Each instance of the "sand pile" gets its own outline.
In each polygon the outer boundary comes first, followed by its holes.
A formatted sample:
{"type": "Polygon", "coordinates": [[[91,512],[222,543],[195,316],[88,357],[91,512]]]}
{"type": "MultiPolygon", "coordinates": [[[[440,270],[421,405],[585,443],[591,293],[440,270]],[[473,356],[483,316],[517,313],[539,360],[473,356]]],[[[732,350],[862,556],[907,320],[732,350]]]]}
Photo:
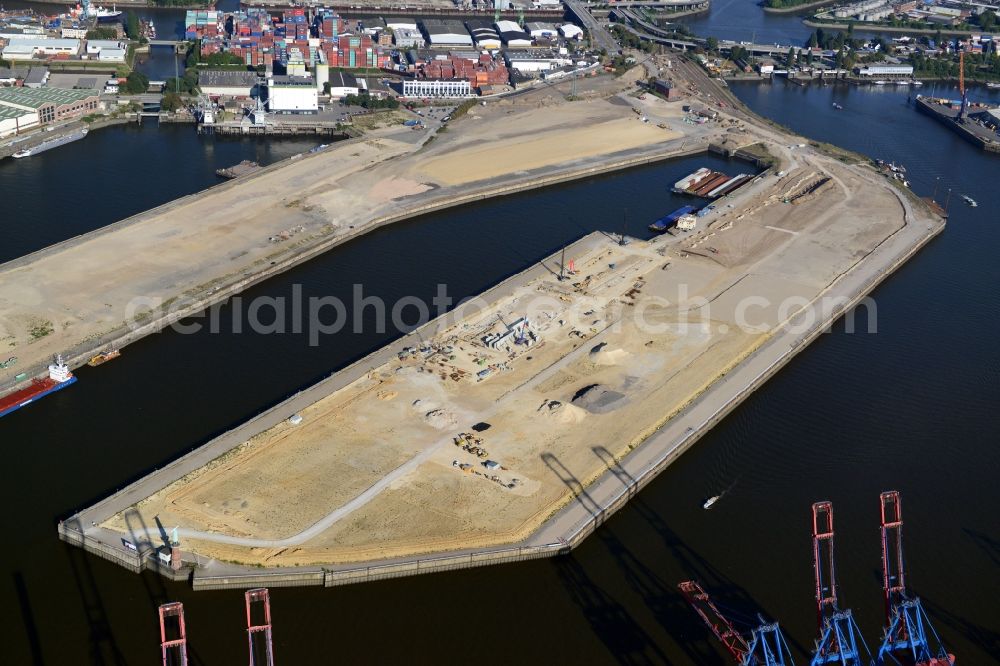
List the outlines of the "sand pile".
{"type": "Polygon", "coordinates": [[[457,417],[451,412],[445,409],[438,409],[429,410],[425,415],[425,419],[430,426],[440,429],[454,428],[457,424],[457,417]]]}
{"type": "Polygon", "coordinates": [[[554,400],[544,402],[539,408],[538,412],[547,417],[552,419],[561,424],[571,424],[578,423],[583,420],[586,415],[586,411],[572,404],[564,403],[554,400]]]}
{"type": "Polygon", "coordinates": [[[593,413],[607,413],[620,407],[627,402],[626,396],[619,392],[611,390],[599,384],[592,384],[581,389],[575,394],[572,400],[573,405],[593,413]]]}
{"type": "Polygon", "coordinates": [[[607,349],[607,343],[602,342],[593,348],[589,354],[589,359],[593,364],[608,366],[617,365],[623,362],[630,357],[630,353],[620,348],[612,349],[607,349]]]}

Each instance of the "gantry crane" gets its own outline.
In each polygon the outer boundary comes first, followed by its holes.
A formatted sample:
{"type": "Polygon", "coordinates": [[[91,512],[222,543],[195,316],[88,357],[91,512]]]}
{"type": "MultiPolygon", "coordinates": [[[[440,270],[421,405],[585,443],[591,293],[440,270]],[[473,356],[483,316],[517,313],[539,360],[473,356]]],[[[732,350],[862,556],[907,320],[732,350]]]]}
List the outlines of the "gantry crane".
{"type": "Polygon", "coordinates": [[[967,96],[965,86],[965,69],[964,65],[965,53],[964,48],[960,53],[959,70],[959,88],[961,100],[961,104],[958,119],[959,122],[964,122],[967,115],[967,96]]]}
{"type": "Polygon", "coordinates": [[[880,494],[883,577],[883,588],[886,617],[886,630],[876,658],[876,665],[951,666],[955,661],[955,656],[947,653],[923,610],[919,598],[910,596],[906,590],[902,540],[902,528],[901,499],[898,491],[887,491],[880,494]]]}
{"type": "Polygon", "coordinates": [[[162,662],[163,666],[188,666],[186,629],[183,604],[179,602],[171,602],[159,606],[159,616],[162,662]],[[175,622],[170,618],[177,618],[175,622]]]}
{"type": "Polygon", "coordinates": [[[679,588],[685,598],[740,666],[794,666],[790,652],[778,623],[765,623],[761,617],[761,624],[752,631],[749,641],[740,634],[714,604],[709,596],[697,582],[687,581],[679,584],[679,588]]]}
{"type": "Polygon", "coordinates": [[[268,666],[274,666],[272,635],[271,613],[269,598],[269,592],[267,588],[257,588],[245,591],[245,599],[250,666],[257,666],[261,664],[268,666]]]}
{"type": "Polygon", "coordinates": [[[849,608],[841,611],[838,600],[834,559],[834,536],[832,503],[828,501],[813,503],[813,546],[818,628],[820,637],[810,666],[820,666],[826,664],[838,664],[842,666],[868,666],[871,662],[871,655],[849,608]]]}

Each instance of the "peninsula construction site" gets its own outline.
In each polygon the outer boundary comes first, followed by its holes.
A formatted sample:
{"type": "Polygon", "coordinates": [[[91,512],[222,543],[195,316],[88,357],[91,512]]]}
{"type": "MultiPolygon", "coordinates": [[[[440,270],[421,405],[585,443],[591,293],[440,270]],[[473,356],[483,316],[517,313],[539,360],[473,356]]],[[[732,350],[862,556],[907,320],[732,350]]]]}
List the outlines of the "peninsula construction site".
{"type": "MultiPolygon", "coordinates": [[[[282,170],[265,170],[232,188],[265,179],[275,187],[259,190],[249,219],[269,219],[259,191],[282,197],[283,225],[302,228],[303,244],[457,193],[642,158],[704,150],[710,142],[726,152],[750,148],[769,151],[773,163],[698,219],[696,229],[644,240],[594,233],[481,295],[474,307],[462,307],[60,524],[61,537],[135,569],[172,560],[171,570],[207,587],[333,583],[322,576],[365,570],[350,580],[374,579],[377,566],[398,566],[397,575],[456,567],[432,562],[484,552],[558,554],[576,543],[628,491],[637,489],[944,227],[919,200],[856,159],[776,130],[731,105],[708,123],[686,122],[683,108],[706,95],[699,79],[683,82],[689,95],[678,102],[611,91],[590,101],[567,101],[547,90],[474,110],[432,144],[416,151],[386,138],[336,149],[357,152],[357,169],[343,176],[322,175],[320,168],[296,172],[309,183],[298,192],[280,178],[282,170]],[[500,150],[486,168],[478,157],[483,151],[500,150]]],[[[199,250],[169,236],[163,225],[185,228],[203,201],[217,195],[239,201],[240,189],[205,194],[156,228],[180,252],[197,252],[208,269],[214,245],[232,242],[232,231],[210,213],[198,220],[218,233],[199,241],[199,250]]],[[[159,285],[163,296],[182,294],[193,285],[224,284],[167,270],[168,258],[143,266],[132,256],[144,286],[159,285]]],[[[0,289],[0,326],[28,315],[28,306],[12,303],[10,280],[0,289]]],[[[275,244],[227,247],[229,261],[269,258],[275,244]]],[[[83,327],[98,333],[107,324],[88,320],[82,307],[72,313],[82,320],[51,343],[66,345],[83,327]]],[[[86,242],[8,272],[44,270],[60,253],[87,252],[86,242]]],[[[144,234],[148,219],[111,233],[144,234]]],[[[125,293],[135,284],[122,277],[111,288],[125,293]]]]}

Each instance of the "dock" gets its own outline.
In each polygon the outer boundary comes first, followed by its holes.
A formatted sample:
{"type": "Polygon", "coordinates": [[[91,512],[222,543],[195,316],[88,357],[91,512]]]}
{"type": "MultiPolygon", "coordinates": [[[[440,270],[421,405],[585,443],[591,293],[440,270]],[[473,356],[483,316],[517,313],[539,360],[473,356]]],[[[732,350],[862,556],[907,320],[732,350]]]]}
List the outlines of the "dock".
{"type": "Polygon", "coordinates": [[[968,112],[964,122],[958,120],[960,109],[955,107],[955,103],[921,96],[916,96],[915,103],[917,110],[936,119],[971,143],[975,144],[987,152],[1000,153],[1000,135],[996,130],[989,127],[980,116],[984,114],[991,115],[994,126],[1000,125],[1000,119],[990,114],[990,110],[980,107],[974,107],[972,111],[968,112]]]}
{"type": "Polygon", "coordinates": [[[350,138],[340,124],[335,122],[280,122],[254,123],[239,121],[226,121],[215,123],[202,123],[198,125],[198,133],[203,134],[234,135],[245,136],[320,136],[338,139],[350,138]]]}
{"type": "Polygon", "coordinates": [[[245,176],[256,172],[260,170],[261,166],[256,162],[248,160],[244,160],[233,166],[216,170],[216,175],[229,179],[233,179],[245,176]]]}

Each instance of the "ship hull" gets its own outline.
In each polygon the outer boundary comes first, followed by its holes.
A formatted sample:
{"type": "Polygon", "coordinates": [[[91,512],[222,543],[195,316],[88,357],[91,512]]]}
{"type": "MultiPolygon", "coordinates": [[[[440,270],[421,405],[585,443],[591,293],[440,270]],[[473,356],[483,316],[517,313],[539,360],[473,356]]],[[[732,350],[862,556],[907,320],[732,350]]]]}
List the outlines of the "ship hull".
{"type": "Polygon", "coordinates": [[[76,376],[71,376],[67,381],[49,384],[44,382],[14,394],[4,401],[0,401],[0,418],[34,402],[52,393],[67,387],[77,381],[76,376]],[[17,397],[12,401],[8,399],[15,396],[17,397]]]}
{"type": "Polygon", "coordinates": [[[18,158],[30,157],[84,138],[88,135],[88,130],[84,129],[66,135],[45,141],[33,147],[14,153],[13,157],[18,158]]]}

